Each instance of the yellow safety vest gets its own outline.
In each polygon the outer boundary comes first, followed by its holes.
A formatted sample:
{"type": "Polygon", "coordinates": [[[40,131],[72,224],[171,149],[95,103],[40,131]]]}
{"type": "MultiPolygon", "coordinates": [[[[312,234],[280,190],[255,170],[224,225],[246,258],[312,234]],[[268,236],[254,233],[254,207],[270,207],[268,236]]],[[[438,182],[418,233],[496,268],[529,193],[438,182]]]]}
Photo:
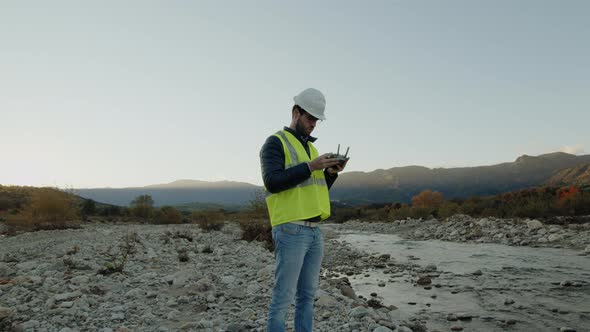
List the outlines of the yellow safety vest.
{"type": "MultiPolygon", "coordinates": [[[[327,219],[330,215],[330,204],[327,184],[324,175],[323,170],[317,170],[312,172],[310,178],[300,183],[294,187],[274,194],[266,191],[266,201],[270,217],[271,223],[273,227],[281,224],[293,221],[302,220],[318,216],[323,220],[327,219]]],[[[307,142],[310,152],[311,158],[307,153],[300,141],[288,131],[283,130],[276,133],[275,136],[279,138],[283,146],[285,158],[285,169],[287,169],[303,163],[309,162],[319,156],[318,152],[310,141],[307,142]]]]}

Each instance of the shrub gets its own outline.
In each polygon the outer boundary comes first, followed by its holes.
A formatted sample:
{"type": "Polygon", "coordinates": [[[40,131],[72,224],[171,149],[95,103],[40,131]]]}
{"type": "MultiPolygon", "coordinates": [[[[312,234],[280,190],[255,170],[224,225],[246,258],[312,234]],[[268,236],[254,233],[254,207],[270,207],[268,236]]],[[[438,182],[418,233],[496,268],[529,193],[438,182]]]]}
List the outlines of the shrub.
{"type": "Polygon", "coordinates": [[[388,214],[388,219],[391,220],[404,220],[408,218],[412,218],[413,216],[412,208],[407,205],[405,205],[398,209],[390,209],[389,213],[388,214]]]}
{"type": "Polygon", "coordinates": [[[201,211],[195,211],[191,214],[191,218],[194,222],[198,224],[201,229],[207,232],[210,231],[218,231],[222,229],[224,225],[225,214],[224,210],[205,210],[201,211]]]}
{"type": "Polygon", "coordinates": [[[254,192],[250,201],[246,209],[249,214],[253,217],[257,217],[262,218],[267,217],[268,211],[265,196],[265,192],[263,188],[262,190],[258,190],[254,192]]]}
{"type": "Polygon", "coordinates": [[[84,200],[84,201],[81,208],[81,214],[84,216],[88,216],[95,215],[96,213],[96,205],[95,201],[91,199],[86,199],[88,200],[84,200]]]}
{"type": "Polygon", "coordinates": [[[8,234],[15,234],[21,231],[51,230],[73,228],[78,228],[79,224],[76,220],[79,213],[73,195],[53,188],[38,188],[31,192],[29,201],[22,210],[8,216],[6,224],[8,234]]]}
{"type": "Polygon", "coordinates": [[[181,213],[173,207],[169,206],[165,206],[154,212],[154,223],[161,224],[177,224],[181,223],[183,218],[181,213]]]}
{"type": "Polygon", "coordinates": [[[113,253],[110,247],[104,254],[109,257],[109,261],[104,264],[104,268],[98,271],[98,274],[109,275],[117,272],[122,273],[128,260],[132,255],[136,253],[136,244],[140,243],[139,237],[137,233],[133,232],[128,234],[121,238],[118,251],[113,253]]]}
{"type": "Polygon", "coordinates": [[[177,250],[179,261],[182,262],[187,262],[189,261],[189,257],[187,248],[180,248],[177,250]]]}
{"type": "Polygon", "coordinates": [[[435,209],[439,207],[444,201],[442,193],[433,191],[428,189],[421,192],[417,195],[412,198],[412,206],[419,208],[428,208],[435,209]]]}
{"type": "Polygon", "coordinates": [[[445,219],[459,213],[460,209],[459,204],[455,203],[456,202],[447,201],[442,204],[438,209],[437,216],[442,219],[445,219]]]}
{"type": "Polygon", "coordinates": [[[134,216],[142,218],[148,218],[152,216],[153,212],[154,201],[150,195],[140,195],[133,200],[130,205],[132,214],[134,216]]]}
{"type": "Polygon", "coordinates": [[[349,220],[358,219],[360,219],[362,215],[361,211],[363,211],[359,208],[334,208],[333,207],[331,216],[329,220],[336,223],[343,223],[349,220]]]}
{"type": "Polygon", "coordinates": [[[269,251],[274,252],[274,243],[272,239],[272,226],[268,220],[260,220],[252,219],[250,220],[240,220],[239,222],[242,232],[241,240],[250,241],[256,241],[263,242],[265,246],[269,251]]]}
{"type": "Polygon", "coordinates": [[[123,209],[121,207],[109,205],[110,206],[106,206],[99,208],[98,209],[97,214],[101,216],[107,217],[111,217],[120,216],[123,214],[123,209]]]}
{"type": "Polygon", "coordinates": [[[38,190],[34,191],[31,200],[30,205],[25,208],[25,212],[29,213],[32,221],[39,222],[48,222],[58,224],[64,223],[68,221],[72,221],[77,218],[79,213],[72,195],[68,193],[52,188],[41,188],[38,190]]]}

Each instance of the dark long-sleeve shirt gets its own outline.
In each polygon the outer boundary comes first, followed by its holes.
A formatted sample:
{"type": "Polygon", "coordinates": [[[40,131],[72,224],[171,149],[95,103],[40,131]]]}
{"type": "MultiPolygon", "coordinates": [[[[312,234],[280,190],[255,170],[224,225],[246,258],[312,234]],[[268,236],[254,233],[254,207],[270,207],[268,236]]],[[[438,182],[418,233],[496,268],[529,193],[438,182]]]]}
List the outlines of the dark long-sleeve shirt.
{"type": "MultiPolygon", "coordinates": [[[[294,187],[307,179],[311,176],[311,172],[306,162],[287,169],[284,168],[285,161],[285,157],[282,143],[278,137],[271,135],[265,142],[260,152],[260,157],[263,181],[266,189],[272,193],[277,193],[294,187]]],[[[283,128],[293,134],[301,143],[310,157],[310,152],[307,143],[308,140],[313,142],[317,139],[313,137],[304,137],[288,126],[283,128]]],[[[324,169],[324,175],[329,190],[339,174],[331,175],[324,169]]]]}

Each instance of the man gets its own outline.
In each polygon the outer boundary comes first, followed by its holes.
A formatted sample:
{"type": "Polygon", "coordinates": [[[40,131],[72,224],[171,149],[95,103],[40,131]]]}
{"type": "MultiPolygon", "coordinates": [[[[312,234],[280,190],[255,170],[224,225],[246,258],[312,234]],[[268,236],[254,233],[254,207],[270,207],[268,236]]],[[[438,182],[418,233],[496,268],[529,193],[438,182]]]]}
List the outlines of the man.
{"type": "Polygon", "coordinates": [[[267,196],[266,200],[271,222],[276,261],[275,280],[268,317],[268,332],[285,331],[285,316],[295,296],[295,310],[294,325],[295,331],[311,331],[313,320],[313,304],[316,291],[319,285],[319,275],[323,252],[323,237],[318,224],[330,216],[330,204],[328,190],[337,178],[339,172],[343,170],[346,164],[333,158],[328,154],[319,155],[312,143],[317,139],[310,136],[318,121],[324,120],[325,98],[320,91],[310,88],[295,96],[291,124],[267,139],[260,152],[262,174],[267,196]]]}

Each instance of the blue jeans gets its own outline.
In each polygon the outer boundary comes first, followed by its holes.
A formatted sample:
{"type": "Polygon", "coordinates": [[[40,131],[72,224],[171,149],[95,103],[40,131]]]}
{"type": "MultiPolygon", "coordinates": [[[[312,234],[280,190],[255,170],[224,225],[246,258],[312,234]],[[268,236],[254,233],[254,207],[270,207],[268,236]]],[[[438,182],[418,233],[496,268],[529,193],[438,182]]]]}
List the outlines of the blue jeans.
{"type": "Polygon", "coordinates": [[[323,237],[320,227],[310,227],[289,223],[273,226],[272,235],[275,246],[275,257],[276,261],[275,280],[268,317],[268,332],[285,331],[285,318],[289,308],[295,298],[295,310],[294,325],[295,331],[312,331],[314,297],[319,285],[319,278],[321,263],[323,255],[323,237]]]}

